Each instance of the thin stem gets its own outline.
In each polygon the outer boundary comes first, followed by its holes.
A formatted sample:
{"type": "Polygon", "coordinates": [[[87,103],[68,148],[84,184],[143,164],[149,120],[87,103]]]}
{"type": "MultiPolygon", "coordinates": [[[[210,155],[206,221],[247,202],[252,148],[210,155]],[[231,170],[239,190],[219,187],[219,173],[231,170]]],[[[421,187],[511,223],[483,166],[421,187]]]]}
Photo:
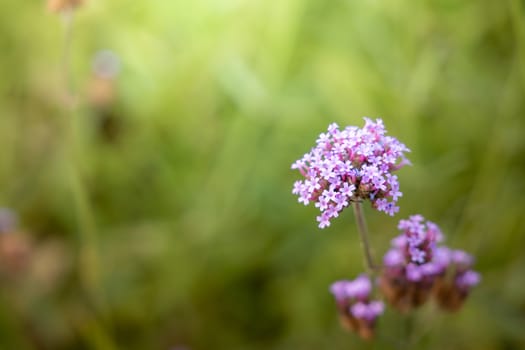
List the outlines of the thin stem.
{"type": "Polygon", "coordinates": [[[61,58],[62,72],[64,81],[64,85],[66,89],[66,99],[67,107],[71,110],[74,96],[71,73],[70,70],[70,54],[73,35],[74,11],[73,9],[67,9],[62,13],[62,17],[64,28],[64,33],[62,53],[61,58]]]}
{"type": "Polygon", "coordinates": [[[358,230],[361,241],[361,245],[364,252],[365,258],[365,264],[368,271],[372,273],[377,269],[377,267],[374,262],[372,256],[370,246],[368,239],[368,231],[362,208],[361,202],[356,201],[351,203],[352,205],[356,219],[357,225],[358,230]]]}
{"type": "Polygon", "coordinates": [[[404,323],[405,338],[405,342],[406,348],[411,348],[413,344],[413,335],[414,321],[414,316],[412,315],[408,315],[405,319],[404,323]]]}
{"type": "Polygon", "coordinates": [[[72,198],[78,221],[78,255],[77,266],[82,286],[90,305],[94,306],[93,318],[88,326],[89,332],[83,332],[87,329],[84,324],[80,324],[72,319],[73,325],[86,340],[95,347],[108,350],[117,349],[111,337],[111,325],[106,317],[108,305],[104,292],[102,268],[98,245],[97,229],[93,209],[90,201],[88,189],[82,178],[79,164],[78,149],[79,145],[78,138],[79,131],[78,118],[76,118],[76,103],[77,95],[75,91],[71,71],[71,48],[73,40],[74,8],[68,8],[62,12],[64,28],[63,43],[61,58],[61,66],[65,94],[64,107],[64,147],[72,198]]]}
{"type": "Polygon", "coordinates": [[[79,244],[78,262],[79,273],[84,287],[92,300],[101,310],[106,306],[101,290],[102,272],[98,248],[96,223],[87,188],[82,178],[78,159],[79,145],[78,139],[79,133],[79,125],[76,116],[76,95],[73,85],[73,80],[71,72],[71,52],[73,40],[74,8],[67,8],[61,12],[64,30],[61,57],[61,67],[65,94],[64,109],[64,147],[66,152],[66,160],[68,167],[68,173],[73,204],[78,222],[79,244]]]}

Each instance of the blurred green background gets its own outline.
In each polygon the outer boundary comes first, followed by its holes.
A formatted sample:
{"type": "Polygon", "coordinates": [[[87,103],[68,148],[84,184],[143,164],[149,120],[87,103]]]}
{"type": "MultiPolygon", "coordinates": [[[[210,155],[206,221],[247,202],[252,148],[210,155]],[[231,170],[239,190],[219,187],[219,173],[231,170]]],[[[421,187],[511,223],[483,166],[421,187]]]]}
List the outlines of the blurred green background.
{"type": "Polygon", "coordinates": [[[382,117],[390,135],[396,136],[413,151],[408,155],[414,165],[398,172],[403,193],[400,213],[393,218],[365,207],[376,258],[386,251],[399,219],[418,212],[441,226],[449,245],[474,253],[483,280],[458,314],[443,314],[428,304],[415,314],[415,349],[525,349],[525,184],[525,2],[518,0],[331,0],[302,0],[88,1],[71,13],[52,12],[44,1],[2,2],[0,9],[0,205],[18,214],[18,225],[2,235],[0,258],[0,349],[369,349],[406,348],[405,316],[389,309],[379,323],[377,339],[369,344],[341,330],[328,286],[336,279],[353,278],[364,269],[352,212],[347,211],[326,230],[316,228],[316,207],[303,207],[291,193],[292,184],[300,176],[289,167],[314,145],[315,139],[333,120],[340,125],[363,125],[362,116],[382,117]]]}

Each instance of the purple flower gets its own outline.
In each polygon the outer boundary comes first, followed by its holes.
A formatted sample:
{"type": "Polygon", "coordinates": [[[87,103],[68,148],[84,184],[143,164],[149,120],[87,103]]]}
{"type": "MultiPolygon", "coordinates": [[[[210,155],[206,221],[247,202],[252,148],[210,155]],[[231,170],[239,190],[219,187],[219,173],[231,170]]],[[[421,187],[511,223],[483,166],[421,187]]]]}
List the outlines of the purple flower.
{"type": "Polygon", "coordinates": [[[450,264],[451,260],[451,250],[447,247],[441,247],[441,246],[435,248],[433,254],[433,262],[436,266],[437,269],[442,273],[447,269],[450,264]]]}
{"type": "Polygon", "coordinates": [[[398,228],[403,232],[391,241],[392,248],[383,256],[384,269],[379,281],[382,290],[387,300],[397,308],[403,311],[407,311],[422,304],[432,292],[441,307],[448,310],[457,310],[472,288],[480,282],[480,275],[471,269],[474,260],[471,255],[461,250],[453,250],[445,246],[437,246],[443,239],[443,234],[437,225],[429,221],[420,215],[414,215],[407,219],[399,221],[398,228]]]}
{"type": "Polygon", "coordinates": [[[424,217],[420,215],[413,215],[407,220],[400,220],[398,227],[403,233],[397,238],[395,243],[393,242],[394,246],[405,251],[406,253],[407,260],[419,265],[429,262],[432,258],[436,242],[442,238],[442,234],[437,225],[429,221],[425,221],[424,217]]]}
{"type": "Polygon", "coordinates": [[[450,311],[458,311],[470,293],[471,289],[481,282],[481,277],[479,273],[470,269],[471,265],[472,259],[468,259],[469,265],[464,265],[466,261],[459,261],[459,264],[463,264],[462,266],[458,265],[458,261],[454,261],[453,255],[458,255],[456,251],[449,251],[450,253],[449,265],[447,271],[441,273],[439,279],[435,293],[436,300],[438,304],[442,309],[450,311]]]}
{"type": "Polygon", "coordinates": [[[365,320],[369,322],[374,320],[383,313],[384,309],[384,304],[380,301],[374,301],[369,303],[359,302],[351,306],[350,309],[351,314],[357,319],[361,319],[365,320]]]}
{"type": "Polygon", "coordinates": [[[370,279],[365,275],[361,275],[352,281],[344,280],[336,281],[331,285],[330,290],[333,295],[339,301],[346,299],[355,299],[364,300],[368,299],[370,293],[372,289],[372,285],[370,279]]]}
{"type": "Polygon", "coordinates": [[[469,254],[461,250],[455,250],[451,252],[451,258],[452,262],[456,265],[459,270],[463,270],[467,269],[471,267],[473,263],[473,257],[469,254]]]}
{"type": "Polygon", "coordinates": [[[376,320],[384,312],[384,304],[380,301],[374,300],[370,300],[370,295],[372,291],[372,284],[368,276],[364,275],[360,275],[355,280],[342,280],[334,282],[330,287],[330,292],[334,295],[339,312],[341,323],[346,329],[356,331],[363,339],[369,339],[373,337],[376,320]]]}
{"type": "Polygon", "coordinates": [[[319,226],[320,228],[324,228],[330,226],[330,217],[328,213],[329,212],[325,212],[318,216],[317,217],[317,221],[319,222],[319,226]]]}
{"type": "Polygon", "coordinates": [[[401,250],[395,249],[390,249],[385,255],[383,259],[383,262],[385,266],[390,267],[396,267],[403,266],[406,262],[406,260],[404,255],[401,250]]]}
{"type": "Polygon", "coordinates": [[[341,301],[348,298],[347,289],[347,285],[351,283],[350,281],[345,280],[341,280],[333,283],[330,287],[330,291],[334,296],[337,301],[341,301]]]}
{"type": "Polygon", "coordinates": [[[407,239],[404,235],[400,235],[391,240],[391,245],[395,248],[400,249],[404,249],[407,243],[407,239]]]}
{"type": "Polygon", "coordinates": [[[473,260],[472,256],[461,250],[452,250],[444,246],[436,246],[443,238],[443,234],[437,225],[429,221],[425,221],[424,217],[420,215],[414,215],[407,219],[400,220],[398,227],[403,233],[393,239],[391,243],[392,247],[385,255],[383,259],[385,267],[403,267],[404,269],[406,278],[413,281],[419,280],[425,276],[431,277],[443,273],[453,264],[455,269],[459,272],[463,272],[467,270],[472,266],[473,260]]]}
{"type": "Polygon", "coordinates": [[[365,117],[365,125],[362,129],[350,126],[342,130],[334,123],[330,124],[326,133],[322,133],[316,141],[316,146],[298,160],[292,164],[292,169],[297,169],[304,176],[303,180],[295,182],[292,193],[298,196],[298,201],[306,205],[313,201],[322,214],[317,218],[320,229],[329,226],[331,219],[338,216],[340,212],[352,202],[369,199],[373,207],[390,215],[394,215],[400,208],[395,204],[401,195],[397,176],[390,174],[410,162],[405,158],[405,152],[409,152],[408,148],[394,137],[385,136],[386,132],[382,121],[378,118],[375,122],[365,117]]]}
{"type": "Polygon", "coordinates": [[[411,281],[415,282],[420,281],[423,277],[423,271],[419,266],[415,264],[409,263],[406,267],[406,276],[409,281],[411,281]]]}
{"type": "Polygon", "coordinates": [[[476,272],[471,270],[468,270],[456,276],[455,281],[456,286],[460,289],[463,290],[467,291],[478,284],[480,284],[479,283],[481,279],[480,274],[476,272]]]}
{"type": "Polygon", "coordinates": [[[410,255],[411,257],[411,261],[415,263],[421,264],[425,263],[425,258],[427,254],[424,250],[417,248],[419,247],[412,246],[410,247],[409,248],[410,255]]]}
{"type": "Polygon", "coordinates": [[[347,286],[347,292],[349,296],[359,299],[364,299],[368,298],[371,291],[372,287],[370,280],[366,275],[361,275],[352,282],[347,286]]]}

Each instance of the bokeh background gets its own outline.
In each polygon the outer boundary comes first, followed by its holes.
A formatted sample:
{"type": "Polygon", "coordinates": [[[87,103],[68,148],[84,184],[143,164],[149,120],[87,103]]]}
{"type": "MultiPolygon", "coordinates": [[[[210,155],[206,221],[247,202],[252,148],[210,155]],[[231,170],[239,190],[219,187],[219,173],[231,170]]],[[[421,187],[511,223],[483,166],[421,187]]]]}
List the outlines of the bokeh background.
{"type": "Polygon", "coordinates": [[[418,349],[525,349],[525,161],[525,3],[519,0],[304,0],[86,1],[72,10],[59,10],[67,1],[4,1],[0,6],[0,176],[0,263],[0,349],[365,349],[408,348],[407,336],[418,349]],[[355,277],[364,269],[354,219],[348,210],[326,230],[316,228],[316,207],[303,207],[291,193],[292,183],[300,177],[289,166],[312,147],[317,136],[332,122],[343,125],[363,125],[362,116],[382,117],[389,132],[410,147],[413,166],[398,171],[402,191],[401,212],[393,218],[365,207],[376,259],[387,250],[398,220],[416,212],[439,224],[447,236],[447,244],[474,253],[483,280],[460,311],[451,315],[440,312],[430,303],[413,315],[414,333],[406,334],[407,317],[389,309],[379,323],[377,339],[367,343],[341,329],[328,287],[336,279],[355,277]]]}

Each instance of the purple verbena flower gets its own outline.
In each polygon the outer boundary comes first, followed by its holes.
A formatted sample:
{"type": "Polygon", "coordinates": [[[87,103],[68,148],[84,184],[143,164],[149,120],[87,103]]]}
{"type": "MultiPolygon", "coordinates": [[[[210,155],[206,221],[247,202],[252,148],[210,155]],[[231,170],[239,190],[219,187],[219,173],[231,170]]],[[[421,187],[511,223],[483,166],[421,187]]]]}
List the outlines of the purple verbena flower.
{"type": "Polygon", "coordinates": [[[463,271],[468,269],[472,266],[474,258],[469,254],[461,250],[454,250],[449,254],[451,254],[451,258],[452,262],[456,265],[456,267],[459,271],[463,271]]]}
{"type": "Polygon", "coordinates": [[[443,234],[437,225],[429,221],[420,215],[414,215],[405,220],[400,220],[398,228],[403,232],[391,241],[392,246],[383,257],[384,268],[379,282],[382,290],[387,300],[400,310],[407,311],[422,304],[432,293],[442,308],[449,310],[457,310],[461,305],[471,289],[480,282],[480,275],[471,269],[474,260],[471,255],[461,250],[453,250],[445,246],[436,245],[443,240],[443,234]]]}
{"type": "Polygon", "coordinates": [[[380,301],[374,301],[369,303],[359,302],[350,307],[350,311],[353,316],[357,319],[361,319],[365,320],[369,322],[374,320],[383,313],[384,309],[384,304],[380,301]]]}
{"type": "Polygon", "coordinates": [[[365,275],[359,275],[356,279],[352,281],[344,280],[337,281],[332,284],[330,288],[331,292],[337,300],[367,300],[370,294],[372,289],[372,285],[370,279],[365,275]]]}
{"type": "Polygon", "coordinates": [[[368,276],[364,275],[360,275],[355,280],[342,280],[334,282],[330,287],[330,292],[334,295],[337,305],[341,322],[343,326],[349,330],[356,331],[362,338],[369,339],[373,337],[376,320],[384,312],[384,304],[380,301],[374,300],[370,300],[370,295],[372,291],[372,284],[368,276]]]}
{"type": "Polygon", "coordinates": [[[435,290],[435,295],[437,303],[442,309],[450,311],[455,311],[459,310],[473,287],[480,283],[481,277],[479,273],[471,269],[473,261],[473,258],[468,254],[462,251],[446,249],[448,255],[447,259],[448,265],[444,271],[439,276],[435,290]]]}
{"type": "Polygon", "coordinates": [[[481,278],[479,273],[476,272],[471,270],[467,270],[467,271],[457,275],[455,279],[455,284],[459,289],[464,290],[469,290],[480,282],[481,278]]]}
{"type": "Polygon", "coordinates": [[[295,182],[292,193],[298,196],[298,201],[306,205],[313,201],[322,214],[317,217],[320,229],[329,226],[331,218],[337,217],[339,213],[352,202],[369,199],[373,207],[390,215],[394,215],[400,208],[395,205],[401,195],[397,176],[390,174],[405,165],[410,164],[404,154],[410,150],[394,137],[385,136],[386,132],[382,121],[378,118],[375,122],[365,117],[365,125],[362,129],[350,125],[341,131],[335,123],[330,124],[326,133],[321,133],[316,142],[316,146],[298,160],[292,164],[292,169],[297,169],[304,176],[304,180],[295,182]]]}
{"type": "Polygon", "coordinates": [[[347,285],[347,290],[348,296],[361,300],[366,300],[369,296],[372,289],[372,285],[370,279],[365,275],[361,275],[354,280],[354,281],[347,285]]]}
{"type": "Polygon", "coordinates": [[[347,287],[351,282],[346,280],[341,280],[333,283],[330,287],[330,291],[334,297],[337,301],[342,301],[348,298],[347,287]]]}
{"type": "Polygon", "coordinates": [[[404,255],[403,252],[398,249],[390,249],[385,255],[383,259],[383,262],[386,267],[398,267],[403,266],[406,264],[406,260],[404,255]]]}
{"type": "Polygon", "coordinates": [[[424,216],[418,215],[413,215],[407,220],[400,220],[398,227],[403,233],[396,239],[397,243],[393,242],[394,247],[401,249],[403,249],[406,255],[407,261],[420,265],[429,262],[432,258],[436,242],[442,238],[442,234],[437,225],[429,221],[425,222],[424,216]]]}
{"type": "Polygon", "coordinates": [[[423,273],[422,269],[420,269],[419,265],[413,264],[414,263],[409,263],[406,267],[406,278],[410,281],[416,282],[421,280],[423,277],[423,273]]]}

